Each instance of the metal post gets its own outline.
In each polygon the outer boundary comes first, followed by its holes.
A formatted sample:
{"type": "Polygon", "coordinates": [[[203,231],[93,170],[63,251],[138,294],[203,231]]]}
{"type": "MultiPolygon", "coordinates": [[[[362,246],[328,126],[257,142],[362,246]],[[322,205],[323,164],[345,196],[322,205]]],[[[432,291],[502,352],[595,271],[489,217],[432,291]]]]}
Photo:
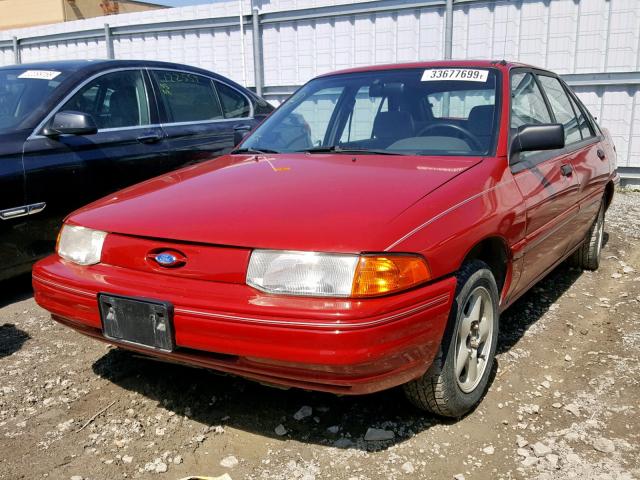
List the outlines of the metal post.
{"type": "Polygon", "coordinates": [[[453,0],[446,0],[445,21],[445,46],[444,59],[452,59],[452,50],[453,28],[453,0]]]}
{"type": "Polygon", "coordinates": [[[106,47],[107,59],[114,59],[115,57],[114,51],[113,40],[111,33],[110,27],[108,23],[104,23],[104,34],[106,47]]]}
{"type": "Polygon", "coordinates": [[[257,6],[252,9],[252,26],[253,48],[254,72],[256,93],[260,96],[262,96],[263,90],[263,56],[262,58],[263,50],[262,38],[261,36],[260,27],[259,10],[257,6]]]}
{"type": "Polygon", "coordinates": [[[12,38],[13,49],[14,55],[14,60],[15,64],[20,64],[21,62],[20,48],[18,39],[15,35],[12,38]]]}
{"type": "Polygon", "coordinates": [[[242,70],[243,86],[247,87],[246,68],[246,64],[245,41],[244,20],[244,16],[243,7],[244,0],[238,0],[239,6],[239,16],[240,38],[241,60],[242,66],[242,70]]]}

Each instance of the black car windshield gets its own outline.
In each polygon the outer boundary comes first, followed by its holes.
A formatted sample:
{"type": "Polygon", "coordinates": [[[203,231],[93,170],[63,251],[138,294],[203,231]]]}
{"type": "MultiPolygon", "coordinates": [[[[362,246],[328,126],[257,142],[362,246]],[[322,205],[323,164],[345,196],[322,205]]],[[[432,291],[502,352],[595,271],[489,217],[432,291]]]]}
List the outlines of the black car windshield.
{"type": "Polygon", "coordinates": [[[321,153],[357,153],[415,155],[455,155],[466,156],[491,154],[496,142],[497,126],[498,73],[494,68],[430,67],[422,68],[383,70],[342,74],[314,79],[299,90],[279,109],[270,116],[241,146],[240,151],[298,152],[321,153]]]}
{"type": "Polygon", "coordinates": [[[18,128],[23,120],[45,101],[60,84],[67,74],[58,70],[31,69],[25,68],[12,68],[10,69],[0,69],[0,132],[7,132],[18,128]]]}

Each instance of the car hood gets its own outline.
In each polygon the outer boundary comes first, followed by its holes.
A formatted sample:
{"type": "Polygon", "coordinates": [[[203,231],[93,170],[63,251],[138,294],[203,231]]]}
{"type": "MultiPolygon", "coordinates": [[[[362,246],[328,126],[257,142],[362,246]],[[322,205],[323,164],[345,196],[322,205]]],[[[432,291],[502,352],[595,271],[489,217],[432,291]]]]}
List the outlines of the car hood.
{"type": "Polygon", "coordinates": [[[243,247],[343,252],[381,251],[405,232],[393,220],[431,192],[481,161],[482,157],[432,157],[326,154],[280,154],[269,156],[231,155],[164,175],[116,193],[75,212],[67,221],[87,227],[116,233],[171,240],[243,247]]]}

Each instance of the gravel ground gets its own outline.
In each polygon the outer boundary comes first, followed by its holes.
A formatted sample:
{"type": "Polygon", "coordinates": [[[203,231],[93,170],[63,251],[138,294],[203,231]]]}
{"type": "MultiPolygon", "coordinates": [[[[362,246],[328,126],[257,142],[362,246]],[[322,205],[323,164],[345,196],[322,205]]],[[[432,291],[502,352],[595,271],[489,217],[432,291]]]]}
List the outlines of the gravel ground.
{"type": "Polygon", "coordinates": [[[640,193],[619,192],[607,217],[607,241],[598,273],[581,272],[562,265],[503,315],[497,365],[489,393],[476,411],[460,421],[446,421],[425,415],[409,405],[397,389],[364,397],[341,397],[295,390],[283,391],[201,370],[143,359],[91,340],[53,323],[31,298],[28,278],[0,284],[0,479],[54,479],[179,478],[191,475],[227,475],[233,479],[393,479],[408,478],[467,479],[630,479],[640,477],[638,413],[640,409],[640,193]]]}

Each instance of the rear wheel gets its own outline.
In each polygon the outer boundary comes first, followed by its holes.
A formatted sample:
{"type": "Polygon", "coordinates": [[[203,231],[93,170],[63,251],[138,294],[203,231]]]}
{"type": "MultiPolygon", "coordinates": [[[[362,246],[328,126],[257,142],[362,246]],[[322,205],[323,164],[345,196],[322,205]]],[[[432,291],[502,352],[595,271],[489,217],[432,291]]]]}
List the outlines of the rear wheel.
{"type": "Polygon", "coordinates": [[[605,209],[604,202],[602,202],[596,218],[579,248],[574,253],[571,258],[571,264],[577,267],[588,270],[597,270],[599,266],[604,235],[605,213],[605,209]]]}
{"type": "Polygon", "coordinates": [[[498,291],[494,276],[488,266],[483,262],[475,260],[463,266],[458,275],[458,285],[447,328],[438,354],[424,376],[408,383],[404,387],[405,394],[412,403],[420,408],[442,416],[451,417],[460,417],[472,410],[481,399],[485,392],[493,366],[498,334],[498,291]]]}

